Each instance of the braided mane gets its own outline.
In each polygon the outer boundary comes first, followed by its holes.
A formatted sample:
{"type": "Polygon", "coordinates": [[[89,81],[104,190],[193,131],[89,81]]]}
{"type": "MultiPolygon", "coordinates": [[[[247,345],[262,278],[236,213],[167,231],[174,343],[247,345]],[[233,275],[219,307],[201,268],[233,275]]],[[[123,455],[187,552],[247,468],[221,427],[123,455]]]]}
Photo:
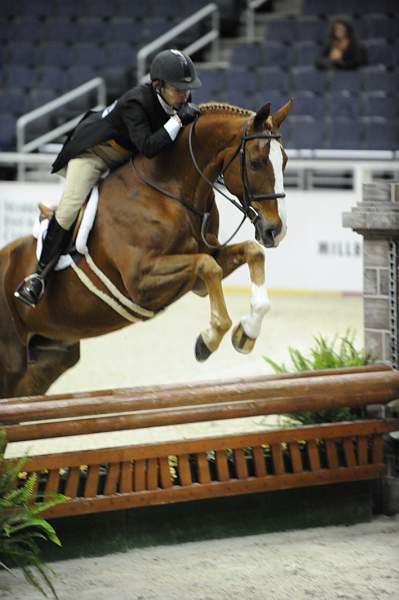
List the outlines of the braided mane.
{"type": "Polygon", "coordinates": [[[226,103],[214,102],[210,102],[208,103],[204,103],[200,104],[201,113],[210,113],[215,112],[227,113],[245,116],[253,116],[254,112],[237,106],[226,103]]]}

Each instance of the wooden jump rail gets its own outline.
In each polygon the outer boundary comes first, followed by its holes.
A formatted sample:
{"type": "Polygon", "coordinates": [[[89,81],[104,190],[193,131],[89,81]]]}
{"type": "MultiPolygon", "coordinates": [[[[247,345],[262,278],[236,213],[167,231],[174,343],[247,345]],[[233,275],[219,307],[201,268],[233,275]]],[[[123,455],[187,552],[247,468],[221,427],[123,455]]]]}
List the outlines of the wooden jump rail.
{"type": "MultiPolygon", "coordinates": [[[[44,516],[56,517],[256,492],[379,478],[384,474],[383,437],[385,433],[399,430],[399,420],[368,419],[346,422],[268,430],[195,439],[50,454],[32,457],[24,467],[24,471],[38,473],[40,494],[61,491],[72,499],[49,510],[44,516]]],[[[373,404],[386,404],[399,397],[399,372],[383,365],[369,367],[277,376],[184,386],[164,386],[102,391],[79,395],[75,394],[4,400],[0,401],[0,421],[4,426],[9,442],[75,435],[260,415],[283,414],[306,410],[316,410],[373,404]]]]}

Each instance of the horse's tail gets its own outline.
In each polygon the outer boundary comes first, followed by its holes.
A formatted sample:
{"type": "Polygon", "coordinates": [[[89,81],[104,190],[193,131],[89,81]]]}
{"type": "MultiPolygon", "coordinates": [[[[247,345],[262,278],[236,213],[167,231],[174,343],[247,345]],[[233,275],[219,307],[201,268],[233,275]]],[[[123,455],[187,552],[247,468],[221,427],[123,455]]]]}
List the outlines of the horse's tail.
{"type": "Polygon", "coordinates": [[[22,332],[19,325],[19,318],[14,306],[12,284],[8,283],[10,279],[9,275],[14,268],[12,264],[12,249],[15,244],[10,244],[0,250],[0,312],[1,316],[0,323],[0,389],[2,380],[6,373],[21,373],[26,367],[26,352],[24,343],[22,339],[22,332]]]}

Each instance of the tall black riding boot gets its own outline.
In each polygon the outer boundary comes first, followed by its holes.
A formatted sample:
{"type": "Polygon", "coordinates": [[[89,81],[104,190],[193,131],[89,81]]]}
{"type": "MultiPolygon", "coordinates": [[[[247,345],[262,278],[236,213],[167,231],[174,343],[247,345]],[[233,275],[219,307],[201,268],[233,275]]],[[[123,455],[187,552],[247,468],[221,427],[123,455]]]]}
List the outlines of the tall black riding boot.
{"type": "Polygon", "coordinates": [[[14,296],[30,306],[35,307],[39,302],[44,294],[46,278],[50,274],[57,262],[60,256],[66,249],[69,243],[71,236],[71,232],[62,228],[58,223],[54,214],[49,223],[48,230],[43,242],[43,246],[39,260],[37,265],[36,272],[26,277],[14,292],[14,296]]]}

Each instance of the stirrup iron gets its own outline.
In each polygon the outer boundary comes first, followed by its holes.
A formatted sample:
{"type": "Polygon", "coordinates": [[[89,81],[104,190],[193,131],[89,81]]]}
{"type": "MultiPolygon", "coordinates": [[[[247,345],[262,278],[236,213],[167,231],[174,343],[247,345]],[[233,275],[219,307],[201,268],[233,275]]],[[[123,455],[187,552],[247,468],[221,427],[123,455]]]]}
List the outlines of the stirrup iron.
{"type": "Polygon", "coordinates": [[[29,306],[34,307],[39,303],[44,294],[45,288],[45,280],[41,275],[37,273],[33,273],[25,278],[15,291],[14,296],[29,306]]]}

